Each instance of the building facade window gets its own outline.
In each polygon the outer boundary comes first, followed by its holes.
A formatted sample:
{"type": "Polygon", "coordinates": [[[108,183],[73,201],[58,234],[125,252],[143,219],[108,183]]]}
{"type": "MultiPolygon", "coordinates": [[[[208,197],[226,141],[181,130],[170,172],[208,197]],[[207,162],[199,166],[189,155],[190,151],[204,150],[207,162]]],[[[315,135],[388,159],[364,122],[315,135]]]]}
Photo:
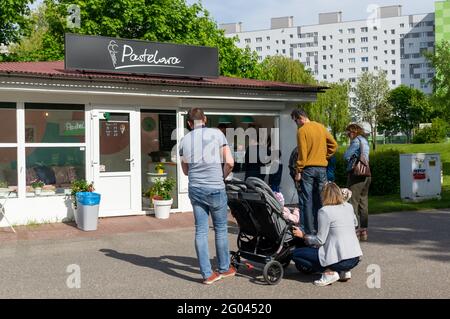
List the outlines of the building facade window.
{"type": "Polygon", "coordinates": [[[18,177],[17,164],[17,135],[16,116],[17,112],[15,103],[0,102],[0,117],[2,120],[2,124],[0,128],[0,198],[13,197],[17,196],[18,177]],[[9,193],[11,190],[13,193],[9,193]]]}
{"type": "Polygon", "coordinates": [[[84,105],[55,104],[25,103],[25,151],[27,196],[34,196],[31,185],[33,181],[39,180],[45,183],[48,195],[64,195],[70,187],[71,181],[77,179],[85,179],[85,114],[84,105]]]}

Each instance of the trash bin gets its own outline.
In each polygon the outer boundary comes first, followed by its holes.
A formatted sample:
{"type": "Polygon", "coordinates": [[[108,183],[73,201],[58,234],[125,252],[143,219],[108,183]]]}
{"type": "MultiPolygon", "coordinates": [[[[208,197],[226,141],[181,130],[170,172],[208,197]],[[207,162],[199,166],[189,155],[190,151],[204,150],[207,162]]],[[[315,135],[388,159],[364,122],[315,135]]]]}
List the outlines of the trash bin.
{"type": "Polygon", "coordinates": [[[79,229],[86,231],[90,231],[97,230],[99,206],[101,195],[97,193],[91,192],[79,192],[76,194],[77,204],[77,215],[76,222],[79,229]]]}

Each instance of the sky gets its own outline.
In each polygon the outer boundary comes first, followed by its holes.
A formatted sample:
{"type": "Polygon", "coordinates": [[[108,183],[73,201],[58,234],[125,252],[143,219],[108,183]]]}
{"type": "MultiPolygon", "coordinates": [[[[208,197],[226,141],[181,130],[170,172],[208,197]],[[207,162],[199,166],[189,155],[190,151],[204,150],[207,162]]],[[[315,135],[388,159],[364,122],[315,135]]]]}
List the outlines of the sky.
{"type": "MultiPolygon", "coordinates": [[[[294,16],[294,26],[318,24],[318,13],[329,12],[342,11],[344,21],[365,19],[371,15],[367,11],[368,6],[372,4],[381,6],[390,5],[402,5],[402,15],[426,13],[434,12],[434,0],[200,0],[204,7],[210,12],[212,17],[218,24],[225,23],[242,22],[243,31],[261,30],[270,28],[270,19],[273,17],[294,16]]],[[[187,0],[187,3],[191,4],[199,1],[197,0],[187,0]]]]}
{"type": "MultiPolygon", "coordinates": [[[[270,19],[273,17],[294,16],[294,26],[318,24],[318,13],[329,12],[342,11],[344,21],[365,19],[370,16],[366,9],[372,4],[381,6],[390,5],[402,5],[402,15],[426,13],[434,12],[434,0],[185,0],[189,5],[200,1],[206,9],[210,12],[212,17],[218,24],[225,23],[242,22],[243,31],[261,30],[270,28],[270,19]]],[[[43,0],[36,0],[32,7],[36,7],[43,0]]]]}

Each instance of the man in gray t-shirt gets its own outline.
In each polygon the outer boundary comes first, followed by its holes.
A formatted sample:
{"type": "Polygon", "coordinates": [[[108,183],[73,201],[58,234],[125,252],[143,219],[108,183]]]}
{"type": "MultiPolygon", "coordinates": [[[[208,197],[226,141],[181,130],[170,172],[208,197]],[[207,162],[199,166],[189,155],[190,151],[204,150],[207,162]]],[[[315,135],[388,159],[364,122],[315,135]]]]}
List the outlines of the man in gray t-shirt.
{"type": "Polygon", "coordinates": [[[192,108],[188,114],[188,124],[192,130],[182,139],[180,147],[181,165],[184,173],[189,179],[188,193],[193,209],[196,229],[195,234],[195,247],[204,284],[210,284],[222,278],[233,276],[237,271],[230,264],[227,226],[228,218],[227,195],[225,189],[224,180],[230,173],[234,165],[234,161],[226,139],[220,130],[205,127],[207,119],[202,110],[198,108],[192,108]],[[215,238],[218,266],[218,271],[213,271],[210,263],[208,243],[209,215],[211,215],[215,232],[215,238]]]}
{"type": "Polygon", "coordinates": [[[207,187],[217,189],[224,189],[224,178],[222,166],[222,147],[228,147],[227,140],[222,132],[218,129],[200,126],[188,133],[181,141],[180,154],[184,162],[188,164],[188,171],[189,185],[193,185],[196,187],[207,187]]]}

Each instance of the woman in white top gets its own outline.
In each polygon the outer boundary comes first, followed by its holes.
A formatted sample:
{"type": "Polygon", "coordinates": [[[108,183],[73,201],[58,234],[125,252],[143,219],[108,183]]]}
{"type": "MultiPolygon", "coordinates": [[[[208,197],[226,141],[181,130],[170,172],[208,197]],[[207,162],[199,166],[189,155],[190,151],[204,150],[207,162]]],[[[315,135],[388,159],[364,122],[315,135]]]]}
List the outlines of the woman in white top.
{"type": "Polygon", "coordinates": [[[358,222],[355,216],[352,205],[344,201],[341,190],[335,183],[327,183],[324,187],[321,194],[323,203],[323,207],[318,211],[318,231],[317,235],[306,235],[298,227],[294,227],[293,233],[295,237],[303,238],[310,247],[303,247],[295,249],[293,255],[293,259],[296,264],[297,268],[310,273],[317,272],[321,272],[322,276],[320,280],[313,281],[315,285],[324,286],[331,284],[339,280],[346,281],[352,277],[350,271],[359,263],[362,252],[355,231],[358,222]]]}

